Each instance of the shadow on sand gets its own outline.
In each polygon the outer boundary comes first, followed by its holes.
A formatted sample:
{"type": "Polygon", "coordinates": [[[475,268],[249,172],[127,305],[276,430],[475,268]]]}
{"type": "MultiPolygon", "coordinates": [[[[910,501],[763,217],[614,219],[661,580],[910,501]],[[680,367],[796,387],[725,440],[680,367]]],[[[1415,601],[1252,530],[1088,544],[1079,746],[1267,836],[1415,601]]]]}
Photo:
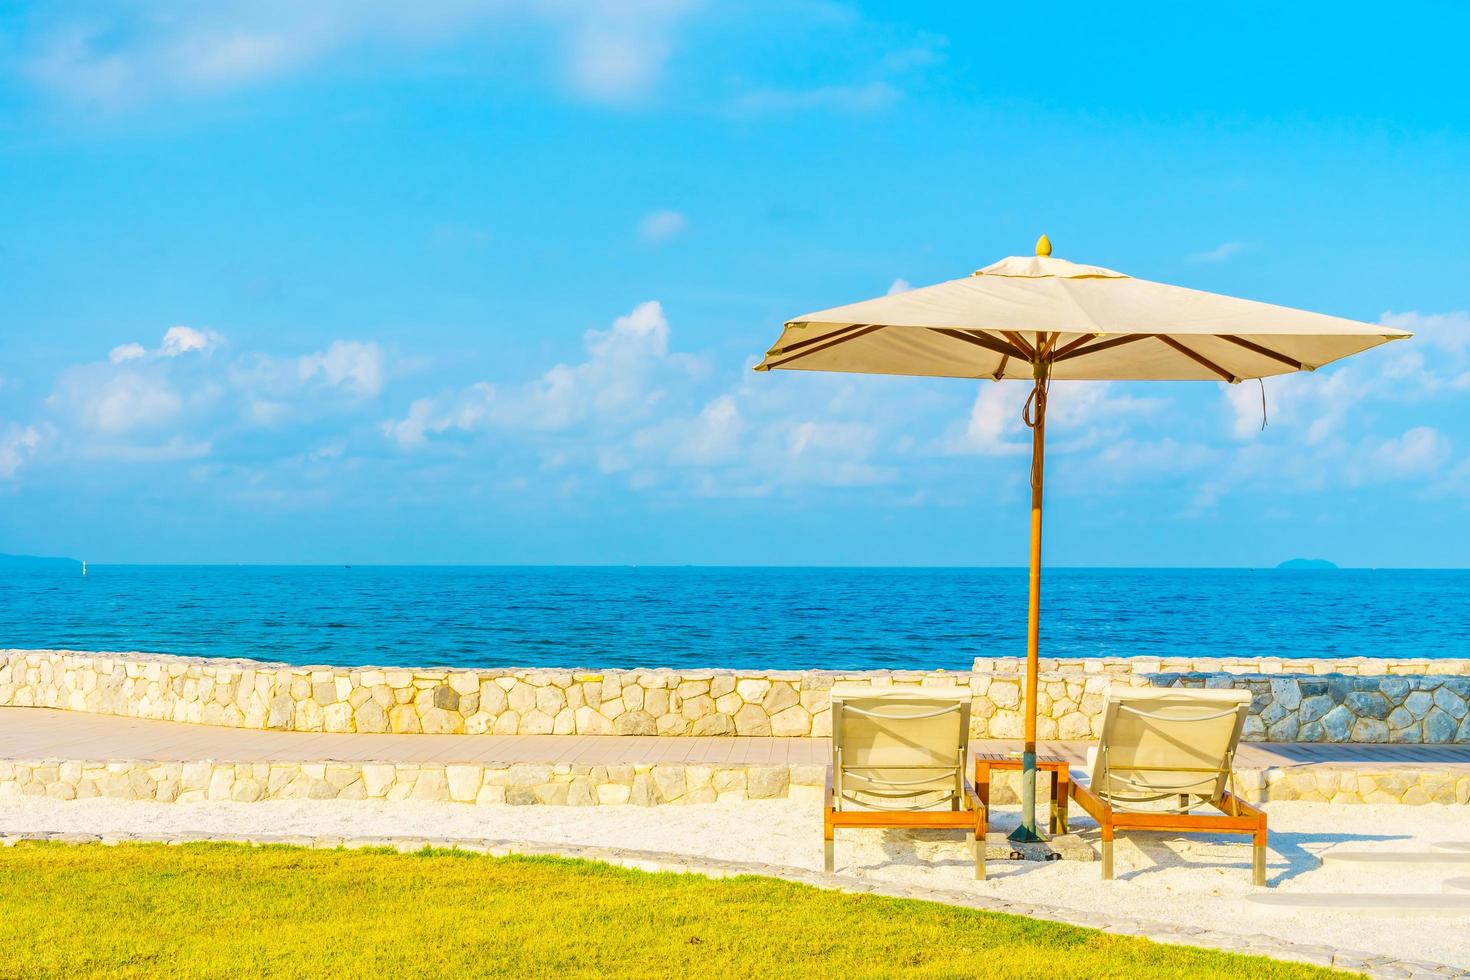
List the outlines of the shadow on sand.
{"type": "MultiPolygon", "coordinates": [[[[1251,857],[1248,838],[1238,835],[1132,831],[1118,836],[1119,848],[1132,851],[1127,860],[1120,860],[1119,881],[1136,880],[1168,869],[1183,868],[1239,870],[1242,875],[1250,875],[1251,857]]],[[[859,869],[866,873],[890,868],[924,866],[966,873],[972,862],[964,852],[962,832],[950,830],[882,830],[881,848],[886,861],[864,863],[859,869]]],[[[1321,867],[1321,853],[1336,846],[1408,839],[1408,835],[1286,832],[1271,831],[1269,841],[1268,885],[1278,885],[1321,867]]],[[[990,858],[988,873],[989,878],[1017,877],[1044,869],[1048,863],[990,858]]],[[[1089,817],[1073,815],[1070,831],[1097,851],[1100,838],[1097,826],[1089,817]]],[[[1019,823],[1019,813],[999,811],[991,813],[990,833],[1007,833],[1019,823]]]]}

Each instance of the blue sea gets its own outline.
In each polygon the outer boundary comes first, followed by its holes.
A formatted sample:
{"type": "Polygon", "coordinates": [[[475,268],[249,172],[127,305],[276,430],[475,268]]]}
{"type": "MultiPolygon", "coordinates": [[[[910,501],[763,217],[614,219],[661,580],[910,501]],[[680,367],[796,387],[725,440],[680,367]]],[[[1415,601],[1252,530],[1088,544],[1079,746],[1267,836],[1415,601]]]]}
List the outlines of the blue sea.
{"type": "MultiPolygon", "coordinates": [[[[0,568],[0,647],[138,651],[335,665],[629,667],[791,669],[968,668],[975,656],[1024,656],[1026,572],[1018,569],[609,567],[92,566],[85,578],[72,568],[0,568]]],[[[1042,656],[1470,656],[1470,571],[1356,570],[1352,571],[1051,569],[1043,581],[1042,656]]]]}

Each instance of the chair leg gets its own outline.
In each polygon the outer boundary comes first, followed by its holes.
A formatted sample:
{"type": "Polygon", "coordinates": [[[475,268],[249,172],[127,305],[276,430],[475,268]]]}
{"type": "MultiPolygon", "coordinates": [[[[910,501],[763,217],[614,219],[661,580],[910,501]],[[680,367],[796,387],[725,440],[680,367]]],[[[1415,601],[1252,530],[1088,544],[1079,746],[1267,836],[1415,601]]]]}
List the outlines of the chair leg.
{"type": "Polygon", "coordinates": [[[1266,885],[1267,869],[1267,842],[1265,832],[1258,832],[1253,838],[1253,885],[1262,886],[1266,885]]]}
{"type": "Polygon", "coordinates": [[[971,851],[975,866],[974,876],[975,880],[986,881],[986,865],[985,842],[983,836],[978,835],[975,830],[966,831],[965,839],[967,845],[971,851]]]}
{"type": "Polygon", "coordinates": [[[1112,880],[1114,876],[1114,867],[1113,863],[1114,853],[1114,842],[1110,834],[1104,837],[1101,844],[1102,851],[1101,870],[1101,876],[1103,880],[1112,880]]]}
{"type": "Polygon", "coordinates": [[[824,868],[827,872],[832,872],[834,868],[835,813],[831,799],[831,787],[829,781],[827,802],[823,814],[824,868]]]}

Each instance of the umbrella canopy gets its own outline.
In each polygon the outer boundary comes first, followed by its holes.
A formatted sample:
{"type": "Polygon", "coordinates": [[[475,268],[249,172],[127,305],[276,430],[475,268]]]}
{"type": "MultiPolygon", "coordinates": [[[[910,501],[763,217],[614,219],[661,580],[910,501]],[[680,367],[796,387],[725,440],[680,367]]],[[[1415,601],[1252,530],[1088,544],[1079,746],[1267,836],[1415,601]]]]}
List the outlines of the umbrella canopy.
{"type": "Polygon", "coordinates": [[[1232,382],[1307,370],[1410,334],[1397,329],[1138,279],[1107,269],[1042,256],[1006,258],[961,279],[792,318],[757,370],[788,369],[982,379],[1032,379],[1039,347],[1045,352],[1052,380],[1208,380],[1232,382]]]}
{"type": "Polygon", "coordinates": [[[782,369],[999,380],[1030,380],[1033,386],[1023,417],[1033,432],[1031,528],[1021,826],[1011,838],[1038,841],[1034,810],[1044,438],[1048,386],[1051,380],[1212,380],[1232,383],[1316,368],[1391,340],[1410,337],[1406,331],[1138,279],[1112,270],[1052,258],[1049,240],[1041,237],[1035,257],[1009,257],[961,279],[792,318],[755,371],[782,369]]]}

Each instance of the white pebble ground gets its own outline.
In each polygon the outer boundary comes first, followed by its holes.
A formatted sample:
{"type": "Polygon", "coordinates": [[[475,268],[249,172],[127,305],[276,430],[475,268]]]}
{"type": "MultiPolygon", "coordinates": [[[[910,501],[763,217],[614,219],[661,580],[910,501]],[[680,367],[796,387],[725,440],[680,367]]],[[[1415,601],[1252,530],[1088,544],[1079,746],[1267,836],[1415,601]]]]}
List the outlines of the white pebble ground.
{"type": "MultiPolygon", "coordinates": [[[[1470,913],[1364,913],[1270,908],[1249,904],[1249,847],[1241,838],[1132,835],[1117,844],[1117,881],[1101,882],[1098,863],[991,861],[989,881],[974,882],[966,849],[957,832],[838,831],[837,864],[840,872],[949,889],[975,889],[997,897],[1062,908],[1101,911],[1124,918],[1202,926],[1243,935],[1265,934],[1288,940],[1470,967],[1470,913]]],[[[449,803],[357,801],[162,804],[101,799],[71,801],[30,798],[0,803],[0,832],[183,832],[331,836],[487,837],[532,842],[628,848],[811,868],[821,868],[820,814],[811,803],[771,801],[648,808],[628,807],[475,806],[449,803]]],[[[1318,862],[1328,849],[1424,851],[1434,842],[1470,841],[1470,808],[1448,806],[1338,805],[1286,802],[1267,805],[1271,823],[1271,884],[1277,892],[1438,894],[1455,891],[1470,873],[1470,866],[1368,868],[1318,862]]],[[[1086,840],[1096,839],[1095,826],[1084,818],[1073,821],[1086,840]]],[[[992,827],[1014,824],[1016,813],[996,811],[992,827]]]]}

